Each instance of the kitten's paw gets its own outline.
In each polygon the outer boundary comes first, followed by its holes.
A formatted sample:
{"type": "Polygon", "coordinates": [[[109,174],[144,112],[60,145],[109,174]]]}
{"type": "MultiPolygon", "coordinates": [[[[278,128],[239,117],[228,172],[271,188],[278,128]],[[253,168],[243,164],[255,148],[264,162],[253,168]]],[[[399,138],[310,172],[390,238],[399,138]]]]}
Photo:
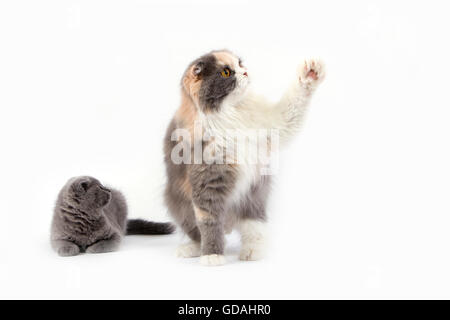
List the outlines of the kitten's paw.
{"type": "Polygon", "coordinates": [[[240,252],[239,259],[245,261],[254,261],[261,260],[265,255],[265,251],[263,247],[261,246],[246,246],[242,248],[240,252]]]}
{"type": "Polygon", "coordinates": [[[298,74],[299,80],[301,85],[308,88],[313,88],[319,84],[323,80],[325,76],[325,65],[321,60],[317,59],[306,59],[298,66],[298,74]]]}
{"type": "Polygon", "coordinates": [[[65,257],[70,256],[74,256],[79,254],[80,252],[80,250],[78,246],[74,245],[70,246],[71,245],[66,245],[68,246],[63,246],[58,248],[57,252],[59,256],[63,256],[65,257]]]}
{"type": "Polygon", "coordinates": [[[92,245],[86,249],[87,254],[88,253],[106,253],[116,251],[118,248],[118,243],[114,241],[102,240],[92,245]]]}
{"type": "Polygon", "coordinates": [[[176,256],[182,258],[186,258],[199,257],[201,254],[201,248],[200,243],[191,241],[191,242],[186,243],[179,246],[176,251],[176,256]]]}
{"type": "Polygon", "coordinates": [[[217,266],[224,265],[226,262],[224,255],[212,254],[210,255],[204,255],[200,257],[200,263],[205,266],[217,266]]]}

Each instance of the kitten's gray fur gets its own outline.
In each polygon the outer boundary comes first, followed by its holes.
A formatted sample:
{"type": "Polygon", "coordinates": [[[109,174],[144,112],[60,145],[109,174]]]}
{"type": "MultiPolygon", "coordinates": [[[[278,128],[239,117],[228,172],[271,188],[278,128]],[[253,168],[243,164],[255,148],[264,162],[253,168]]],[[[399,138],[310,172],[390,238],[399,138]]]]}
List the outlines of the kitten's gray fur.
{"type": "Polygon", "coordinates": [[[97,179],[87,176],[71,178],[61,190],[56,201],[51,229],[51,243],[54,250],[61,256],[73,256],[81,252],[98,253],[116,251],[122,239],[125,234],[168,234],[174,232],[174,226],[169,223],[159,223],[135,219],[127,221],[127,206],[125,198],[119,191],[104,187],[97,179]]]}

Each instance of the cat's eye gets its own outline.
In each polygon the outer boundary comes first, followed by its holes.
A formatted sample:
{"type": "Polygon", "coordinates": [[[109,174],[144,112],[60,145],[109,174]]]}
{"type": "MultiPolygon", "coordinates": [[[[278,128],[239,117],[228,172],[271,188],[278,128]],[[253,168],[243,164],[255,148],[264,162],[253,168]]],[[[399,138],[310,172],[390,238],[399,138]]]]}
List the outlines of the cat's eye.
{"type": "Polygon", "coordinates": [[[223,69],[221,73],[222,77],[227,78],[231,75],[231,70],[228,68],[224,68],[226,69],[223,69]]]}

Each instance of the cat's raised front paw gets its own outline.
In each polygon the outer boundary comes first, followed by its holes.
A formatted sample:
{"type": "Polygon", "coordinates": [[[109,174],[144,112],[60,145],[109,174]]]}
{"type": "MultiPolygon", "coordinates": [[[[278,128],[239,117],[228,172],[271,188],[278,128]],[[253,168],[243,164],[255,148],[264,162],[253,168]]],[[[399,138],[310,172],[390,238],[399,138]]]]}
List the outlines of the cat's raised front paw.
{"type": "Polygon", "coordinates": [[[187,243],[179,245],[176,252],[177,257],[185,258],[198,257],[201,255],[201,248],[200,243],[191,241],[187,243]]]}
{"type": "Polygon", "coordinates": [[[304,86],[308,88],[310,87],[314,87],[320,83],[324,79],[325,75],[325,68],[324,64],[321,60],[317,59],[306,59],[298,66],[298,75],[300,83],[304,86]]]}
{"type": "Polygon", "coordinates": [[[210,255],[205,255],[201,256],[200,261],[201,264],[207,266],[217,266],[224,265],[226,262],[224,255],[212,254],[210,255]]]}

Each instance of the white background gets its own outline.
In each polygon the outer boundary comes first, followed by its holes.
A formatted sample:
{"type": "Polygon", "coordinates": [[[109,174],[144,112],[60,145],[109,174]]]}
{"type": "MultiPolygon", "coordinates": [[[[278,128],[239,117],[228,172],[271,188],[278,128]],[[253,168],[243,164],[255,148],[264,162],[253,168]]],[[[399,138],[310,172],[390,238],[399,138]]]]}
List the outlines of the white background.
{"type": "Polygon", "coordinates": [[[0,6],[0,109],[1,169],[0,246],[0,298],[156,298],[160,299],[239,298],[450,298],[449,254],[450,188],[449,20],[447,3],[443,1],[166,1],[1,1],[0,6]],[[230,237],[227,252],[228,265],[216,268],[201,267],[197,259],[178,260],[173,254],[178,243],[183,240],[181,234],[163,237],[127,237],[118,253],[61,258],[51,251],[48,239],[53,203],[60,188],[71,176],[88,174],[122,190],[129,200],[131,216],[163,221],[170,219],[161,200],[165,180],[161,147],[164,131],[179,103],[179,80],[187,64],[202,53],[226,47],[242,56],[257,90],[276,101],[291,80],[302,56],[320,56],[327,64],[327,78],[314,97],[302,133],[283,153],[270,204],[271,248],[267,259],[259,262],[241,262],[236,258],[240,247],[235,234],[230,237]]]}

